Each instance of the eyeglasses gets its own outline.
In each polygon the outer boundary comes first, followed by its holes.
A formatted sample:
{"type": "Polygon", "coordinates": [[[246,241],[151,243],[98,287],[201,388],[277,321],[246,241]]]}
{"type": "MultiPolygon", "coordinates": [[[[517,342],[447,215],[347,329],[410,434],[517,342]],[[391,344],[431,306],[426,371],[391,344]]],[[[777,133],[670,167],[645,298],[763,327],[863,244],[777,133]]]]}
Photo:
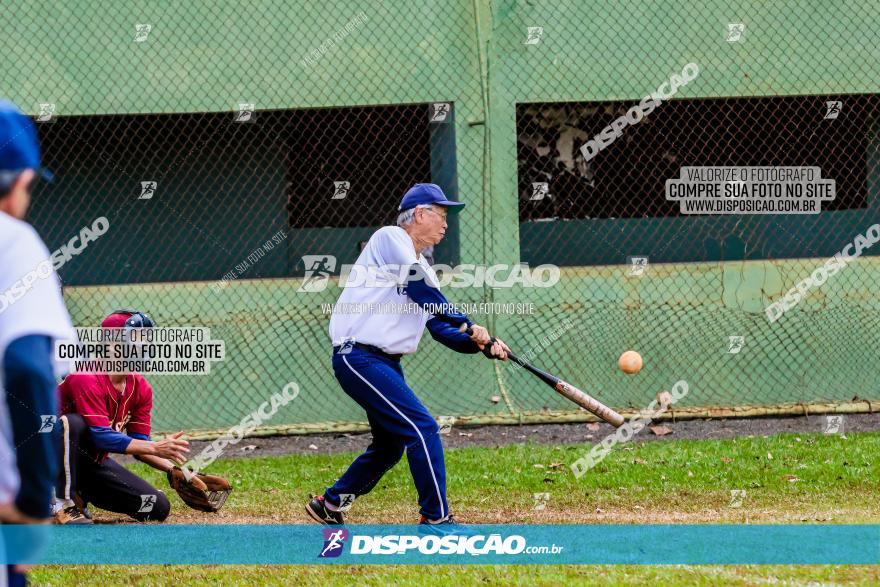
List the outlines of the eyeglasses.
{"type": "Polygon", "coordinates": [[[445,222],[447,221],[448,213],[444,213],[442,214],[433,208],[422,208],[422,210],[426,211],[431,212],[438,215],[441,219],[441,220],[445,222]]]}

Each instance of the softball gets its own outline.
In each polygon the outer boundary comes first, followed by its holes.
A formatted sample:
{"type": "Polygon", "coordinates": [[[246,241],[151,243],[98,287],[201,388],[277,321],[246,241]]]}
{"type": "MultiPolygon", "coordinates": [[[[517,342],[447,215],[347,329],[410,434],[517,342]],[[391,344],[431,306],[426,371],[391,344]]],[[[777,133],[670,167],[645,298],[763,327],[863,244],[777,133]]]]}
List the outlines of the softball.
{"type": "Polygon", "coordinates": [[[619,368],[625,373],[630,374],[634,374],[639,372],[643,366],[643,362],[642,358],[638,352],[630,350],[623,353],[620,357],[618,361],[619,368]]]}

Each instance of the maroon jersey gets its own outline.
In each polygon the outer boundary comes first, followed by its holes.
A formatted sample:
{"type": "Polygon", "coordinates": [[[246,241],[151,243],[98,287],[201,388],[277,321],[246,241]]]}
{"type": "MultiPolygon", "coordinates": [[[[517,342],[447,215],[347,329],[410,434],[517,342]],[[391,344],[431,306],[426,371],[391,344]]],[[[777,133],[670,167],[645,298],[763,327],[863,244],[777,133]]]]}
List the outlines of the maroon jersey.
{"type": "MultiPolygon", "coordinates": [[[[59,385],[59,403],[61,415],[72,413],[80,414],[89,426],[102,427],[109,427],[120,433],[135,433],[149,436],[151,428],[152,390],[145,378],[137,373],[130,373],[126,375],[124,390],[121,392],[114,387],[107,374],[76,373],[69,376],[59,385]]],[[[102,460],[107,454],[102,454],[98,457],[102,460]]]]}

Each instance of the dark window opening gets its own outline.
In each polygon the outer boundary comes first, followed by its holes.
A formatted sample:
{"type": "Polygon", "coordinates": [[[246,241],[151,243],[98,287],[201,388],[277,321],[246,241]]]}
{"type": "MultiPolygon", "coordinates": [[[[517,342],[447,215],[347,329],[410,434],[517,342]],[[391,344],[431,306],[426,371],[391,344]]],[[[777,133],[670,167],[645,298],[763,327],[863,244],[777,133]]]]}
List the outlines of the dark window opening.
{"type": "Polygon", "coordinates": [[[587,162],[580,148],[639,101],[588,103],[552,103],[518,104],[517,111],[518,168],[520,220],[666,217],[679,216],[679,203],[665,201],[665,180],[678,177],[682,166],[820,166],[823,177],[836,180],[836,200],[822,203],[822,211],[867,208],[867,154],[878,97],[874,95],[849,95],[681,100],[665,101],[639,123],[625,126],[621,135],[587,162]],[[842,101],[842,107],[836,118],[828,118],[828,102],[842,101]]]}
{"type": "Polygon", "coordinates": [[[393,222],[394,213],[401,197],[413,183],[431,181],[431,127],[425,105],[302,110],[292,111],[287,122],[288,160],[288,203],[289,225],[294,228],[379,226],[393,222]]]}

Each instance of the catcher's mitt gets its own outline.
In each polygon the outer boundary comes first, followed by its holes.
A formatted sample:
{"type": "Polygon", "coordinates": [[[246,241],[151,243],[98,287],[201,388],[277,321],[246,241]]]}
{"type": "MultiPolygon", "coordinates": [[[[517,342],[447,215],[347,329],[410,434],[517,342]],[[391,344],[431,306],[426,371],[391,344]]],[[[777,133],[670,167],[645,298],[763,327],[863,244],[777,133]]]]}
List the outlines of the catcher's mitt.
{"type": "Polygon", "coordinates": [[[175,467],[167,473],[169,484],[186,504],[196,510],[207,512],[217,512],[222,508],[232,489],[228,481],[219,476],[207,475],[200,473],[191,474],[188,482],[186,476],[179,467],[175,467]]]}

